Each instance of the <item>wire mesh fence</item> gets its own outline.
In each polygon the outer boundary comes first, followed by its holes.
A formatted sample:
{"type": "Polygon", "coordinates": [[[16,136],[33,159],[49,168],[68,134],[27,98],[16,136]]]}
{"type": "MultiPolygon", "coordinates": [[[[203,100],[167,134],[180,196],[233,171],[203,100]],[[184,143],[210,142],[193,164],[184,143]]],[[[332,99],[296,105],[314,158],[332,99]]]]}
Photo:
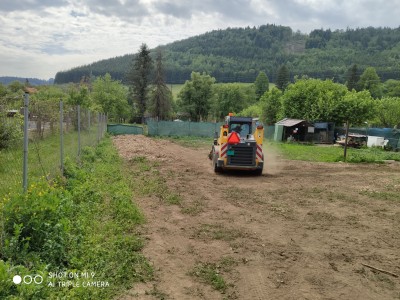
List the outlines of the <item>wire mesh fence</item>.
{"type": "Polygon", "coordinates": [[[106,115],[76,106],[67,105],[60,101],[51,101],[44,103],[31,103],[27,105],[27,117],[24,121],[23,110],[11,114],[6,111],[0,111],[0,197],[10,192],[23,191],[30,182],[42,178],[49,179],[62,174],[63,170],[63,162],[68,158],[74,160],[79,159],[82,149],[87,146],[93,146],[100,141],[106,131],[106,115]],[[24,127],[26,131],[24,136],[24,127]]]}

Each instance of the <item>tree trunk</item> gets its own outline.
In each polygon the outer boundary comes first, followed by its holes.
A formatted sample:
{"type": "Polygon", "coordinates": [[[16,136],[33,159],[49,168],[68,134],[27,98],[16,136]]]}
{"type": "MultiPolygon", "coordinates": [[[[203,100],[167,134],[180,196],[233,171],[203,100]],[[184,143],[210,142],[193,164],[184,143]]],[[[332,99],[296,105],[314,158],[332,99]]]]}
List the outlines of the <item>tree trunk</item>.
{"type": "Polygon", "coordinates": [[[346,125],[345,138],[344,153],[344,160],[346,163],[347,155],[347,145],[348,141],[349,127],[349,121],[346,121],[346,125]]]}

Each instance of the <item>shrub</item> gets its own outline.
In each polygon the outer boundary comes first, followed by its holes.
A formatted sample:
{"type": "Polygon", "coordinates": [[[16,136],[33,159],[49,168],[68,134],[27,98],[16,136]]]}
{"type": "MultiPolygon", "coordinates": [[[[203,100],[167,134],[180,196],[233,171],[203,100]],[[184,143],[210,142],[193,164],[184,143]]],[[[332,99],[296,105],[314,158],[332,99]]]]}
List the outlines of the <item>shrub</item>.
{"type": "Polygon", "coordinates": [[[135,233],[135,227],[144,221],[144,217],[132,201],[132,193],[122,172],[121,161],[110,140],[106,139],[95,150],[87,148],[83,150],[80,162],[76,163],[69,159],[65,163],[65,177],[50,184],[43,179],[30,186],[26,194],[10,195],[0,200],[0,299],[112,299],[121,289],[130,287],[133,282],[149,280],[153,276],[152,268],[140,251],[144,244],[143,239],[135,233]],[[59,280],[50,278],[49,272],[70,272],[94,272],[96,281],[109,282],[109,288],[62,287],[56,286],[59,280]],[[15,284],[11,281],[15,274],[40,274],[44,280],[42,285],[15,284]],[[51,281],[56,283],[55,288],[47,287],[51,281]]]}
{"type": "Polygon", "coordinates": [[[4,258],[16,264],[26,265],[27,266],[33,262],[43,262],[57,268],[64,266],[67,262],[67,255],[66,251],[68,242],[68,234],[70,223],[68,216],[71,205],[71,202],[67,192],[60,187],[55,186],[51,186],[46,182],[40,182],[42,183],[32,184],[25,195],[20,194],[12,197],[5,203],[3,213],[5,217],[4,224],[4,246],[2,252],[4,258]]]}
{"type": "Polygon", "coordinates": [[[7,118],[4,113],[0,114],[0,149],[5,149],[10,148],[16,145],[22,139],[23,135],[22,127],[23,125],[23,120],[21,115],[17,114],[12,118],[7,118]]]}

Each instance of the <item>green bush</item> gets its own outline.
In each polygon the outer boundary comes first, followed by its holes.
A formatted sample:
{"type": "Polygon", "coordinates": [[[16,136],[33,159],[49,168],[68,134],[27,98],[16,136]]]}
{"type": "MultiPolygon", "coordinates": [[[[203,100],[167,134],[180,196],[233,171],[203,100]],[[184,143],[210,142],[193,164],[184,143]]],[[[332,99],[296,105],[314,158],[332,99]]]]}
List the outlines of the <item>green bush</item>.
{"type": "Polygon", "coordinates": [[[13,196],[4,204],[3,215],[5,216],[4,225],[4,243],[2,253],[5,259],[16,264],[26,265],[33,262],[39,261],[58,268],[62,267],[68,262],[66,250],[68,242],[68,233],[70,226],[69,212],[71,206],[71,202],[68,194],[62,187],[52,186],[45,182],[30,185],[26,194],[13,196]]]}
{"type": "Polygon", "coordinates": [[[96,149],[87,148],[83,149],[80,161],[75,162],[68,158],[65,163],[65,177],[56,179],[50,184],[43,179],[31,185],[25,195],[9,195],[0,201],[0,299],[111,299],[122,290],[130,287],[134,282],[150,280],[153,275],[152,268],[140,251],[144,244],[143,239],[135,233],[135,227],[144,221],[144,217],[132,200],[132,194],[122,170],[122,162],[109,139],[105,139],[96,149]],[[58,271],[92,272],[96,274],[94,280],[108,283],[108,287],[103,288],[89,287],[47,287],[52,282],[57,284],[57,280],[50,278],[49,273],[58,271]],[[44,284],[40,285],[13,284],[12,279],[15,274],[41,274],[44,279],[44,284]]]}
{"type": "Polygon", "coordinates": [[[17,114],[12,118],[7,118],[4,113],[0,115],[0,149],[4,149],[11,148],[21,141],[23,136],[23,129],[22,131],[23,121],[21,114],[17,114]]]}

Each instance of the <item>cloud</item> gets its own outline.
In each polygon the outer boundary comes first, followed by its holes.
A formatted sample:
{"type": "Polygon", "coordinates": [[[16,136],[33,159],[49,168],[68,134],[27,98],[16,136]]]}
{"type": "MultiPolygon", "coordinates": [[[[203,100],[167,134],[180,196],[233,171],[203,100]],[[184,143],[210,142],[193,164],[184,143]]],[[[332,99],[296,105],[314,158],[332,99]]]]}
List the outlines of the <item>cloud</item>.
{"type": "Polygon", "coordinates": [[[88,16],[87,14],[80,12],[78,12],[74,10],[73,9],[70,13],[71,16],[74,17],[84,17],[88,16]]]}
{"type": "Polygon", "coordinates": [[[153,3],[153,7],[156,12],[169,16],[172,16],[176,18],[180,18],[189,19],[198,14],[207,14],[218,15],[226,19],[238,20],[242,21],[244,20],[249,21],[253,16],[258,14],[256,8],[251,5],[252,4],[252,0],[226,0],[216,1],[210,0],[196,1],[174,0],[166,0],[164,1],[158,1],[153,3]]]}
{"type": "Polygon", "coordinates": [[[126,21],[133,21],[142,19],[144,16],[148,16],[150,13],[148,7],[143,3],[139,0],[122,0],[118,1],[102,0],[87,0],[85,3],[88,8],[92,12],[109,17],[113,16],[122,19],[126,21]]]}
{"type": "Polygon", "coordinates": [[[0,0],[0,75],[20,75],[24,77],[38,77],[45,78],[54,77],[57,71],[69,69],[73,67],[124,54],[137,52],[141,44],[145,43],[151,48],[217,29],[231,27],[260,26],[269,23],[291,27],[294,31],[299,30],[306,34],[314,29],[341,29],[374,26],[399,27],[398,18],[400,7],[395,1],[371,0],[239,0],[65,0],[0,0]]]}
{"type": "Polygon", "coordinates": [[[0,3],[0,11],[4,12],[23,11],[29,10],[34,11],[49,7],[59,7],[67,5],[67,0],[2,0],[0,3]]]}

